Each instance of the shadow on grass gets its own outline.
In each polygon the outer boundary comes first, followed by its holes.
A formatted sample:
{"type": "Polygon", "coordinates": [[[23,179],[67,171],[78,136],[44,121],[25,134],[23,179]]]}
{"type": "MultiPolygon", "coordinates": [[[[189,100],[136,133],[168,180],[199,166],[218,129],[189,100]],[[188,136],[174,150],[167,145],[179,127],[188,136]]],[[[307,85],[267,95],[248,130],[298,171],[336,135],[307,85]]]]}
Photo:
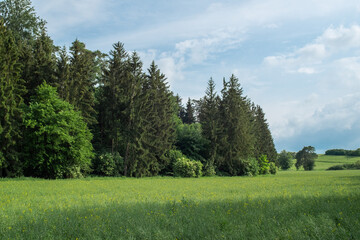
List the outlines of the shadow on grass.
{"type": "Polygon", "coordinates": [[[349,196],[315,197],[282,197],[267,199],[260,198],[256,199],[213,201],[204,201],[198,202],[185,198],[164,203],[156,203],[148,202],[132,204],[128,203],[109,203],[105,205],[80,206],[63,209],[55,209],[44,212],[35,212],[24,215],[19,212],[12,216],[16,221],[12,224],[0,218],[0,239],[139,239],[290,239],[360,239],[360,194],[354,194],[349,196]]]}

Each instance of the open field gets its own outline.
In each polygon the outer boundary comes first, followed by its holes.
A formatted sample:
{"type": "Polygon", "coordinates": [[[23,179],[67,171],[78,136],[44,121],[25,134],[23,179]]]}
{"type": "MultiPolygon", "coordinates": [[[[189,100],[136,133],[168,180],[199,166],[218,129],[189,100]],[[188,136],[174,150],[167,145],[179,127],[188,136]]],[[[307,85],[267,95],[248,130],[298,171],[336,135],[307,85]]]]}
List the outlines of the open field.
{"type": "MultiPolygon", "coordinates": [[[[354,163],[360,160],[360,157],[337,156],[333,156],[329,155],[319,154],[317,160],[316,158],[315,164],[314,171],[322,171],[327,169],[332,166],[345,164],[354,163]]],[[[292,170],[296,171],[295,165],[293,165],[290,170],[291,172],[292,170]]],[[[293,159],[293,163],[295,164],[296,160],[297,159],[293,159]]],[[[299,171],[303,171],[302,167],[299,171]]]]}
{"type": "Polygon", "coordinates": [[[316,161],[316,165],[314,169],[315,170],[325,170],[332,166],[337,165],[347,164],[354,163],[360,160],[360,157],[356,157],[340,156],[321,155],[320,155],[316,161]]]}
{"type": "Polygon", "coordinates": [[[169,178],[151,178],[137,179],[115,178],[91,178],[76,180],[42,180],[26,179],[10,180],[6,179],[0,180],[0,239],[360,239],[360,171],[284,171],[275,176],[243,177],[217,177],[193,179],[169,178]]]}

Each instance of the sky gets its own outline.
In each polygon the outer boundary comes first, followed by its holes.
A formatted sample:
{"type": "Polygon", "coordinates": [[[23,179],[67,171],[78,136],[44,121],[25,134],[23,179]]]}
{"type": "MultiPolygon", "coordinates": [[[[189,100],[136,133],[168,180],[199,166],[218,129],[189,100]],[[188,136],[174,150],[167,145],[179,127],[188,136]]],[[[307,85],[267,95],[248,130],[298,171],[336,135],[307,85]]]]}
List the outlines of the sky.
{"type": "Polygon", "coordinates": [[[204,96],[208,80],[212,77],[216,84],[218,94],[221,90],[223,78],[228,79],[233,73],[239,79],[245,95],[263,108],[272,133],[277,150],[298,151],[309,145],[314,146],[319,154],[331,148],[360,149],[360,0],[227,0],[218,1],[210,0],[78,0],[33,0],[32,2],[38,15],[47,21],[48,32],[56,45],[69,47],[76,38],[85,43],[88,49],[97,50],[108,53],[116,42],[123,42],[127,51],[136,51],[140,55],[146,69],[153,59],[167,77],[171,90],[181,96],[185,102],[189,98],[198,99],[204,96]]]}

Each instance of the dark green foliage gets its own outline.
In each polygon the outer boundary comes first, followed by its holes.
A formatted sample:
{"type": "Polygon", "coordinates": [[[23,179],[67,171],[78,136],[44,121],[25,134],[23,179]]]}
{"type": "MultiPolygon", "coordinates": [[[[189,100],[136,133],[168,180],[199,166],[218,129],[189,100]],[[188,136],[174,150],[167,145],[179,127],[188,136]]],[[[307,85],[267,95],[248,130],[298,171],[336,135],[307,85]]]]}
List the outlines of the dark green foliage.
{"type": "Polygon", "coordinates": [[[255,139],[251,131],[251,118],[250,103],[248,99],[242,95],[243,91],[237,78],[233,74],[228,82],[224,81],[224,87],[222,91],[222,97],[219,108],[219,124],[221,133],[219,135],[219,156],[216,164],[220,171],[229,173],[231,175],[235,176],[244,174],[244,169],[242,169],[242,159],[247,159],[253,156],[255,139]]]}
{"type": "MultiPolygon", "coordinates": [[[[30,61],[25,63],[27,69],[25,69],[24,74],[26,73],[24,80],[26,81],[27,94],[25,96],[25,101],[27,104],[30,100],[31,96],[35,94],[36,88],[40,85],[45,81],[51,85],[56,86],[55,82],[56,60],[54,48],[53,43],[49,36],[48,37],[45,31],[46,30],[42,30],[41,35],[37,37],[33,44],[32,50],[31,57],[30,61]]],[[[26,51],[26,49],[23,50],[26,51]]]]}
{"type": "Polygon", "coordinates": [[[325,154],[326,155],[344,156],[360,156],[360,148],[359,148],[355,150],[336,149],[331,149],[326,151],[325,154]]]}
{"type": "Polygon", "coordinates": [[[58,51],[58,55],[56,63],[56,72],[55,70],[56,83],[54,84],[57,88],[58,93],[61,98],[69,102],[70,100],[70,90],[71,86],[70,71],[70,60],[69,58],[65,46],[58,51]]]}
{"type": "Polygon", "coordinates": [[[196,161],[188,159],[189,158],[181,157],[183,158],[179,158],[174,162],[173,167],[174,176],[181,177],[200,177],[202,174],[202,164],[200,161],[196,161]]]}
{"type": "Polygon", "coordinates": [[[113,154],[108,152],[100,154],[94,159],[93,165],[94,173],[98,175],[105,176],[120,176],[123,172],[123,159],[117,151],[113,154]]]}
{"type": "Polygon", "coordinates": [[[195,123],[195,112],[194,105],[191,99],[189,98],[187,102],[183,119],[183,123],[187,124],[191,124],[195,123]]]}
{"type": "Polygon", "coordinates": [[[278,158],[278,162],[282,170],[286,170],[290,169],[293,164],[293,160],[292,162],[293,157],[291,153],[287,152],[284,150],[279,154],[278,158]]]}
{"type": "Polygon", "coordinates": [[[352,164],[350,164],[336,165],[331,167],[326,170],[345,170],[360,169],[360,161],[358,161],[352,164]]]}
{"type": "Polygon", "coordinates": [[[347,155],[346,154],[348,150],[342,149],[329,149],[331,150],[327,150],[325,153],[325,155],[341,155],[339,156],[343,155],[347,155]]]}
{"type": "Polygon", "coordinates": [[[97,99],[98,123],[100,134],[97,139],[101,142],[102,147],[112,151],[110,152],[121,151],[119,142],[121,136],[124,132],[126,127],[125,116],[124,117],[128,102],[128,94],[126,91],[127,87],[128,61],[128,55],[122,43],[117,43],[113,45],[114,50],[110,51],[110,56],[106,68],[103,70],[104,74],[102,81],[102,85],[97,89],[96,95],[97,99]]]}
{"type": "Polygon", "coordinates": [[[125,93],[124,100],[125,106],[121,120],[123,125],[122,141],[124,152],[122,155],[124,155],[124,176],[134,176],[138,177],[147,176],[151,176],[152,167],[157,163],[152,158],[149,162],[147,158],[149,150],[145,147],[142,138],[147,130],[147,125],[143,124],[146,118],[148,102],[146,97],[143,93],[142,88],[146,76],[142,71],[142,62],[135,51],[128,59],[128,65],[129,69],[127,75],[127,80],[123,84],[123,89],[125,93]]]}
{"type": "Polygon", "coordinates": [[[177,94],[178,95],[174,96],[176,104],[176,113],[178,114],[176,114],[183,123],[185,119],[185,117],[186,111],[183,105],[182,106],[182,101],[181,97],[177,94]]]}
{"type": "Polygon", "coordinates": [[[277,154],[271,133],[269,129],[269,126],[266,119],[265,120],[265,115],[261,107],[259,106],[255,106],[257,107],[253,107],[254,121],[252,124],[255,137],[255,150],[254,154],[256,158],[258,158],[262,155],[266,155],[269,161],[272,162],[276,162],[277,158],[277,154]]]}
{"type": "Polygon", "coordinates": [[[218,140],[219,130],[219,121],[220,115],[219,117],[218,109],[219,99],[215,91],[215,84],[212,78],[208,81],[208,86],[206,90],[206,94],[203,99],[200,100],[199,109],[199,121],[202,127],[202,134],[204,138],[209,142],[208,147],[206,153],[206,161],[204,169],[204,175],[211,175],[214,173],[215,163],[215,159],[216,159],[219,146],[218,140]]]}
{"type": "Polygon", "coordinates": [[[20,73],[21,69],[18,60],[18,53],[14,39],[10,31],[8,31],[4,25],[2,20],[0,18],[0,176],[16,176],[21,175],[22,168],[19,158],[19,144],[21,137],[22,112],[20,106],[23,101],[22,97],[25,91],[24,89],[23,82],[20,78],[20,73]]]}
{"type": "Polygon", "coordinates": [[[270,166],[268,159],[267,161],[267,156],[265,155],[261,155],[259,159],[258,158],[259,168],[259,174],[266,175],[264,174],[269,174],[270,166]]]}
{"type": "Polygon", "coordinates": [[[95,102],[94,93],[94,86],[96,78],[95,72],[96,66],[95,58],[96,54],[85,48],[85,44],[79,41],[80,40],[75,40],[70,48],[71,55],[70,62],[70,77],[71,81],[69,82],[70,86],[65,87],[70,90],[68,100],[77,110],[81,111],[83,117],[85,122],[89,125],[95,124],[96,122],[94,106],[95,102]]]}
{"type": "Polygon", "coordinates": [[[85,173],[90,172],[91,159],[93,156],[91,141],[92,136],[79,112],[73,110],[73,106],[59,98],[56,92],[56,89],[44,83],[37,88],[36,94],[32,98],[30,104],[25,110],[24,123],[26,127],[24,143],[25,175],[30,176],[49,178],[61,178],[80,177],[85,173]]]}
{"type": "Polygon", "coordinates": [[[143,91],[143,101],[147,103],[144,108],[143,115],[144,120],[143,123],[145,129],[144,136],[142,139],[144,146],[148,151],[147,157],[149,161],[153,160],[154,162],[151,172],[152,175],[156,175],[169,164],[168,160],[165,156],[165,153],[172,148],[175,138],[175,123],[173,119],[174,114],[172,98],[172,95],[167,84],[165,75],[161,73],[157,66],[154,62],[152,62],[142,89],[143,91]]]}
{"type": "Polygon", "coordinates": [[[27,40],[31,40],[40,35],[41,31],[45,26],[45,22],[36,15],[35,10],[32,6],[30,0],[2,0],[0,3],[0,18],[4,20],[6,27],[13,32],[16,41],[23,40],[21,41],[27,40]]]}
{"type": "Polygon", "coordinates": [[[295,156],[297,161],[296,161],[295,165],[297,169],[298,170],[302,165],[304,169],[305,170],[313,170],[313,169],[315,165],[315,159],[318,157],[316,153],[315,152],[315,148],[311,146],[307,146],[309,147],[304,147],[301,151],[297,152],[296,156],[295,156]]]}
{"type": "Polygon", "coordinates": [[[198,122],[193,124],[179,124],[176,128],[176,140],[175,144],[178,149],[185,155],[189,158],[203,162],[206,161],[204,157],[206,149],[208,145],[208,141],[202,136],[202,131],[201,126],[198,122]]]}

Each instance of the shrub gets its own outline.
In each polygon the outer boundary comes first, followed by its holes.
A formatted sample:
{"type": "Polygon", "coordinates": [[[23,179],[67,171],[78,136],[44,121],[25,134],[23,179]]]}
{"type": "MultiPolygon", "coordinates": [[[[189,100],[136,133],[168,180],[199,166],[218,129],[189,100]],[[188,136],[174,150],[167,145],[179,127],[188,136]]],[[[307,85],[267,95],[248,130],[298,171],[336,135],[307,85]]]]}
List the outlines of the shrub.
{"type": "Polygon", "coordinates": [[[360,160],[352,164],[350,164],[336,165],[328,168],[327,170],[347,170],[356,169],[360,169],[360,160]]]}
{"type": "Polygon", "coordinates": [[[165,162],[168,164],[164,166],[164,167],[160,172],[161,175],[173,176],[174,175],[173,170],[173,166],[177,159],[184,157],[186,157],[181,151],[177,150],[168,150],[165,154],[165,156],[163,157],[167,158],[167,160],[163,162],[165,162]]]}
{"type": "Polygon", "coordinates": [[[175,176],[184,177],[200,177],[202,173],[202,163],[198,161],[191,160],[187,158],[183,157],[181,157],[176,160],[173,165],[173,171],[175,176]]]}
{"type": "Polygon", "coordinates": [[[96,174],[106,176],[120,176],[123,171],[123,163],[124,165],[123,159],[117,151],[113,154],[108,152],[107,153],[103,153],[97,156],[97,157],[94,162],[93,166],[96,174]]]}
{"type": "Polygon", "coordinates": [[[332,166],[327,169],[328,170],[344,170],[344,169],[343,165],[334,165],[336,166],[332,166]]]}
{"type": "Polygon", "coordinates": [[[268,159],[267,161],[267,156],[265,155],[261,155],[258,161],[259,165],[259,174],[269,174],[270,166],[268,159]]]}
{"type": "Polygon", "coordinates": [[[207,163],[204,167],[203,176],[212,176],[216,175],[216,171],[214,165],[210,163],[207,163]]]}
{"type": "Polygon", "coordinates": [[[256,158],[249,158],[241,161],[242,163],[243,174],[241,175],[250,176],[255,176],[259,174],[259,164],[256,158]]]}
{"type": "Polygon", "coordinates": [[[270,167],[269,165],[270,169],[269,167],[269,172],[274,175],[277,173],[277,168],[274,162],[270,162],[270,167]]]}
{"type": "Polygon", "coordinates": [[[360,160],[356,162],[354,164],[355,169],[360,169],[360,160]]]}

